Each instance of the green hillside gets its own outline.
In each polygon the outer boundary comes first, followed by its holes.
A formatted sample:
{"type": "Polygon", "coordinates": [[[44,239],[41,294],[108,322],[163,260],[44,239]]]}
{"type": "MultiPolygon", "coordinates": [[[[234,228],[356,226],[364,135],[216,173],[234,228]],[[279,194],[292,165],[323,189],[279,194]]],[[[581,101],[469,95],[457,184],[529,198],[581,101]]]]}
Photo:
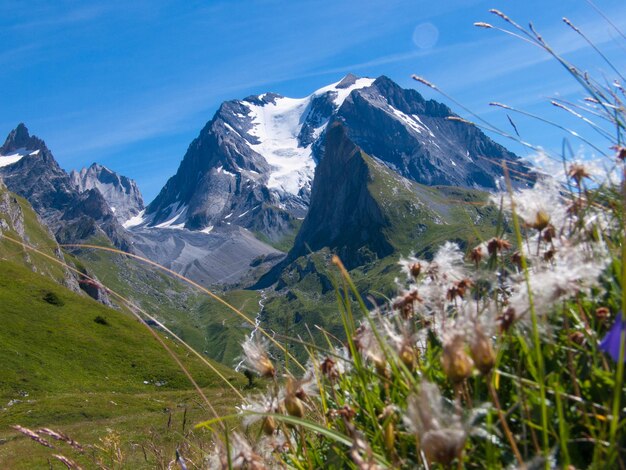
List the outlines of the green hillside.
{"type": "MultiPolygon", "coordinates": [[[[208,416],[208,410],[203,410],[188,380],[173,360],[143,326],[129,314],[107,308],[88,298],[71,292],[49,279],[13,262],[3,260],[0,264],[0,361],[3,365],[0,377],[0,468],[42,468],[50,452],[14,432],[9,426],[19,424],[29,427],[45,426],[63,429],[77,439],[93,442],[111,431],[120,432],[122,442],[132,459],[145,460],[129,443],[148,439],[171,440],[174,446],[175,436],[163,432],[151,437],[152,430],[167,425],[170,409],[177,417],[185,408],[189,409],[188,422],[208,416]]],[[[236,397],[218,377],[184,349],[167,340],[218,408],[231,404],[236,397]]],[[[242,386],[243,378],[229,369],[216,365],[237,388],[242,386]]],[[[144,461],[145,467],[152,467],[154,463],[144,461]]]]}
{"type": "MultiPolygon", "coordinates": [[[[5,186],[0,182],[0,233],[19,241],[23,241],[47,255],[58,259],[62,258],[58,245],[49,231],[40,222],[35,212],[26,200],[9,192],[5,186]]],[[[67,274],[64,268],[60,265],[56,264],[40,254],[32,251],[28,251],[23,247],[6,239],[0,239],[0,260],[8,260],[26,266],[59,282],[64,282],[67,274]]]]}
{"type": "MultiPolygon", "coordinates": [[[[217,302],[195,288],[153,267],[125,256],[95,249],[80,249],[66,255],[74,264],[95,274],[104,285],[127,298],[155,317],[196,349],[211,358],[231,367],[241,352],[240,345],[252,328],[250,324],[222,304],[217,302]]],[[[251,319],[258,314],[260,294],[254,291],[237,290],[215,292],[251,319]]]]}

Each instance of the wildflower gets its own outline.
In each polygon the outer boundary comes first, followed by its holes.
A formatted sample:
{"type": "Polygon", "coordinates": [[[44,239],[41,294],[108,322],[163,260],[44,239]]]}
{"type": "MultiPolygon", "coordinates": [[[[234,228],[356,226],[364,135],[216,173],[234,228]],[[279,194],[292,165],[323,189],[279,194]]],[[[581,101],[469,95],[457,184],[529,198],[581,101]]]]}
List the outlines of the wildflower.
{"type": "MultiPolygon", "coordinates": [[[[613,325],[600,344],[600,349],[611,356],[615,362],[619,362],[620,349],[622,340],[622,336],[626,330],[626,323],[624,320],[621,310],[617,315],[613,325]]],[[[625,353],[623,359],[626,360],[626,355],[625,353]]]]}
{"type": "Polygon", "coordinates": [[[294,416],[298,418],[303,418],[305,411],[304,404],[299,396],[301,397],[299,384],[293,379],[289,379],[287,383],[285,391],[284,404],[286,410],[289,415],[294,416]]]}
{"type": "Polygon", "coordinates": [[[399,324],[392,322],[387,318],[381,318],[379,331],[384,332],[386,343],[392,347],[400,360],[410,371],[414,370],[417,364],[418,353],[415,347],[416,341],[414,334],[410,332],[405,323],[399,324]]]}
{"type": "Polygon", "coordinates": [[[423,300],[415,289],[412,289],[394,300],[392,304],[392,308],[399,311],[404,319],[410,318],[414,315],[416,302],[422,302],[423,300]]]}
{"type": "Polygon", "coordinates": [[[356,415],[356,411],[348,405],[344,405],[341,409],[330,409],[327,414],[328,417],[333,418],[341,417],[349,422],[353,420],[356,415]]]}
{"type": "Polygon", "coordinates": [[[401,270],[406,274],[409,279],[416,279],[420,274],[422,270],[422,264],[416,257],[410,257],[405,259],[403,258],[400,259],[398,264],[401,266],[401,270]]]}
{"type": "Polygon", "coordinates": [[[262,470],[267,468],[263,461],[262,457],[255,453],[247,440],[238,433],[232,433],[231,442],[231,467],[235,469],[262,470]]]}
{"type": "Polygon", "coordinates": [[[403,420],[408,429],[418,436],[421,448],[429,464],[438,463],[445,465],[450,464],[455,458],[459,456],[465,444],[467,433],[459,415],[451,411],[444,410],[442,396],[436,385],[428,382],[422,382],[419,394],[410,396],[407,412],[403,420]]]}
{"type": "Polygon", "coordinates": [[[460,334],[455,334],[452,338],[444,342],[443,353],[441,361],[443,369],[447,377],[453,382],[459,382],[465,379],[471,375],[473,369],[474,363],[472,359],[465,350],[465,344],[463,338],[460,334]]]}
{"type": "Polygon", "coordinates": [[[377,339],[369,326],[370,325],[362,324],[357,329],[353,338],[356,348],[363,358],[373,363],[377,372],[385,377],[387,365],[384,353],[383,352],[377,339]]]}
{"type": "Polygon", "coordinates": [[[242,347],[244,355],[244,360],[249,367],[263,377],[274,377],[276,372],[273,364],[268,355],[266,345],[260,341],[251,339],[243,343],[242,347]]]}
{"type": "Polygon", "coordinates": [[[574,343],[578,345],[582,345],[584,343],[585,337],[583,333],[579,331],[575,331],[571,333],[570,333],[568,337],[569,340],[574,343]]]}
{"type": "Polygon", "coordinates": [[[534,222],[529,226],[541,232],[543,230],[548,226],[550,221],[550,217],[545,210],[539,210],[535,215],[534,222]]]}
{"type": "Polygon", "coordinates": [[[548,224],[548,226],[543,230],[542,234],[542,238],[548,243],[552,242],[552,241],[556,236],[556,230],[554,226],[550,224],[548,224]]]}
{"type": "Polygon", "coordinates": [[[275,419],[270,416],[266,417],[260,416],[263,414],[276,413],[278,410],[277,400],[271,396],[262,395],[254,399],[249,399],[247,404],[241,406],[240,410],[244,417],[243,422],[244,426],[249,426],[258,420],[263,419],[262,428],[263,432],[267,435],[272,435],[277,427],[275,419]]]}
{"type": "Polygon", "coordinates": [[[439,272],[443,273],[444,278],[445,277],[456,279],[461,279],[465,277],[465,272],[463,268],[463,260],[464,256],[458,245],[456,243],[446,242],[439,248],[434,257],[433,262],[437,265],[439,272]]]}
{"type": "Polygon", "coordinates": [[[513,200],[507,195],[498,194],[491,197],[492,201],[499,204],[501,200],[505,201],[505,208],[509,211],[515,210],[521,219],[533,226],[538,226],[545,225],[542,229],[550,223],[556,227],[563,227],[567,217],[566,208],[562,196],[562,189],[556,180],[546,178],[537,182],[532,188],[516,191],[514,195],[513,200]]]}
{"type": "Polygon", "coordinates": [[[510,329],[516,318],[516,310],[512,307],[508,307],[504,312],[504,313],[496,318],[500,323],[500,332],[506,332],[510,329]]]}
{"type": "Polygon", "coordinates": [[[339,374],[336,367],[335,368],[336,362],[331,358],[327,356],[320,365],[320,371],[332,381],[338,378],[339,374]]]}

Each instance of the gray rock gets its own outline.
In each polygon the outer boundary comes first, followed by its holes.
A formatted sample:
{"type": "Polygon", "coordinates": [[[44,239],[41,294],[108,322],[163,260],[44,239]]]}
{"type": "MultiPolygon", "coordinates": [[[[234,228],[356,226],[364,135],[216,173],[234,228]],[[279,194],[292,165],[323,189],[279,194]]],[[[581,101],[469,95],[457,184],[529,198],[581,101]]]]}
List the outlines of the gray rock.
{"type": "Polygon", "coordinates": [[[93,163],[90,167],[84,168],[79,172],[74,170],[70,174],[70,180],[77,190],[81,193],[93,189],[98,190],[119,222],[123,223],[140,213],[144,208],[144,203],[140,192],[134,180],[119,174],[97,163],[93,163]]]}

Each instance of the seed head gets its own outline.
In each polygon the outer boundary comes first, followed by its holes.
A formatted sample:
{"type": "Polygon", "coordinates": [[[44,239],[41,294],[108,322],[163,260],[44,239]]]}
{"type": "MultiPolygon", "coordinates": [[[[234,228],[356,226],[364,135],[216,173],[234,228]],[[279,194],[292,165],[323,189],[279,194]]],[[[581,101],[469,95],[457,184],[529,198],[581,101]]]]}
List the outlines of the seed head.
{"type": "Polygon", "coordinates": [[[607,320],[610,316],[610,310],[606,307],[600,307],[595,311],[595,315],[598,320],[603,321],[607,320]]]}
{"type": "Polygon", "coordinates": [[[494,237],[487,242],[487,249],[489,254],[492,255],[495,253],[510,249],[512,245],[510,242],[504,239],[494,237]]]}
{"type": "Polygon", "coordinates": [[[568,176],[575,181],[579,186],[584,178],[589,178],[591,175],[583,165],[579,164],[572,164],[569,168],[568,172],[568,176]]]}
{"type": "Polygon", "coordinates": [[[495,364],[496,356],[492,346],[491,340],[484,334],[480,328],[476,328],[475,335],[472,342],[470,352],[473,360],[476,367],[483,375],[487,375],[491,370],[495,364]]]}
{"type": "Polygon", "coordinates": [[[474,262],[477,266],[483,258],[484,256],[483,249],[481,245],[479,245],[472,250],[469,255],[470,260],[474,262]]]}
{"type": "Polygon", "coordinates": [[[585,337],[583,333],[579,331],[575,331],[571,333],[570,333],[568,337],[570,341],[578,345],[582,345],[585,341],[585,337]]]}
{"type": "Polygon", "coordinates": [[[242,346],[244,354],[244,360],[252,370],[256,371],[261,377],[274,377],[276,372],[273,364],[268,355],[265,344],[257,340],[249,340],[244,342],[242,346]]]}
{"type": "Polygon", "coordinates": [[[454,382],[459,382],[464,380],[470,376],[472,372],[474,364],[473,360],[467,353],[465,343],[461,335],[457,334],[450,340],[445,343],[441,360],[443,369],[448,379],[454,382]]]}
{"type": "Polygon", "coordinates": [[[512,307],[508,307],[503,314],[497,317],[500,324],[500,332],[507,332],[512,326],[516,319],[516,310],[512,307]]]}
{"type": "Polygon", "coordinates": [[[611,147],[612,149],[616,151],[616,156],[619,160],[623,161],[626,160],[626,147],[622,146],[616,146],[618,145],[611,147]]]}
{"type": "Polygon", "coordinates": [[[407,427],[418,436],[421,448],[430,464],[437,463],[448,466],[455,458],[459,456],[467,438],[467,432],[458,414],[444,408],[443,399],[439,390],[434,384],[423,381],[419,394],[410,397],[406,415],[403,419],[407,427]]]}
{"type": "Polygon", "coordinates": [[[550,216],[545,210],[540,210],[536,213],[534,222],[529,226],[539,231],[543,230],[549,225],[550,221],[550,216]]]}

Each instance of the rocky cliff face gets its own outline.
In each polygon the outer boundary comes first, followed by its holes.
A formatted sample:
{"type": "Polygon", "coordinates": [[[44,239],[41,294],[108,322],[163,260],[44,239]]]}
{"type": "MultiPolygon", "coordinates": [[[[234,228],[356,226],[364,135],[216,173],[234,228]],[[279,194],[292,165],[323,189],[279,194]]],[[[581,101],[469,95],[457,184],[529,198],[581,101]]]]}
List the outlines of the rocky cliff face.
{"type": "Polygon", "coordinates": [[[119,222],[123,223],[136,216],[144,209],[144,204],[143,199],[135,181],[127,177],[121,175],[97,163],[93,163],[90,167],[77,171],[73,170],[70,174],[70,179],[75,188],[81,193],[94,189],[100,193],[119,222]]]}
{"type": "Polygon", "coordinates": [[[0,151],[0,176],[11,191],[27,199],[38,214],[53,232],[60,243],[80,242],[95,236],[102,235],[110,239],[114,244],[122,249],[129,250],[131,245],[127,234],[119,223],[103,197],[98,191],[92,190],[80,193],[74,185],[66,172],[62,170],[43,141],[35,136],[30,136],[26,127],[22,123],[10,133],[0,151]],[[7,162],[4,158],[12,160],[7,162]]]}
{"type": "Polygon", "coordinates": [[[65,259],[61,250],[48,227],[42,223],[27,202],[11,193],[0,179],[0,260],[5,259],[11,262],[24,264],[34,271],[47,276],[75,291],[79,291],[79,285],[73,273],[61,264],[56,264],[35,251],[31,251],[18,243],[23,243],[60,262],[65,264],[65,259]]]}
{"type": "Polygon", "coordinates": [[[516,171],[511,174],[515,186],[531,185],[534,178],[531,169],[512,153],[490,139],[478,128],[470,124],[447,119],[456,115],[446,106],[433,100],[426,100],[415,90],[401,88],[387,77],[381,76],[369,87],[351,93],[337,113],[334,119],[343,123],[351,140],[370,155],[379,159],[401,175],[414,181],[429,185],[445,185],[489,190],[503,187],[503,162],[516,171]]]}
{"type": "Polygon", "coordinates": [[[393,248],[383,235],[382,230],[388,223],[378,203],[371,193],[368,186],[373,177],[361,149],[348,138],[345,127],[337,122],[328,129],[326,137],[326,148],[324,157],[316,169],[309,210],[287,259],[291,260],[327,246],[333,248],[339,256],[351,265],[359,265],[363,260],[358,257],[360,252],[372,252],[381,258],[392,253],[393,248]]]}

